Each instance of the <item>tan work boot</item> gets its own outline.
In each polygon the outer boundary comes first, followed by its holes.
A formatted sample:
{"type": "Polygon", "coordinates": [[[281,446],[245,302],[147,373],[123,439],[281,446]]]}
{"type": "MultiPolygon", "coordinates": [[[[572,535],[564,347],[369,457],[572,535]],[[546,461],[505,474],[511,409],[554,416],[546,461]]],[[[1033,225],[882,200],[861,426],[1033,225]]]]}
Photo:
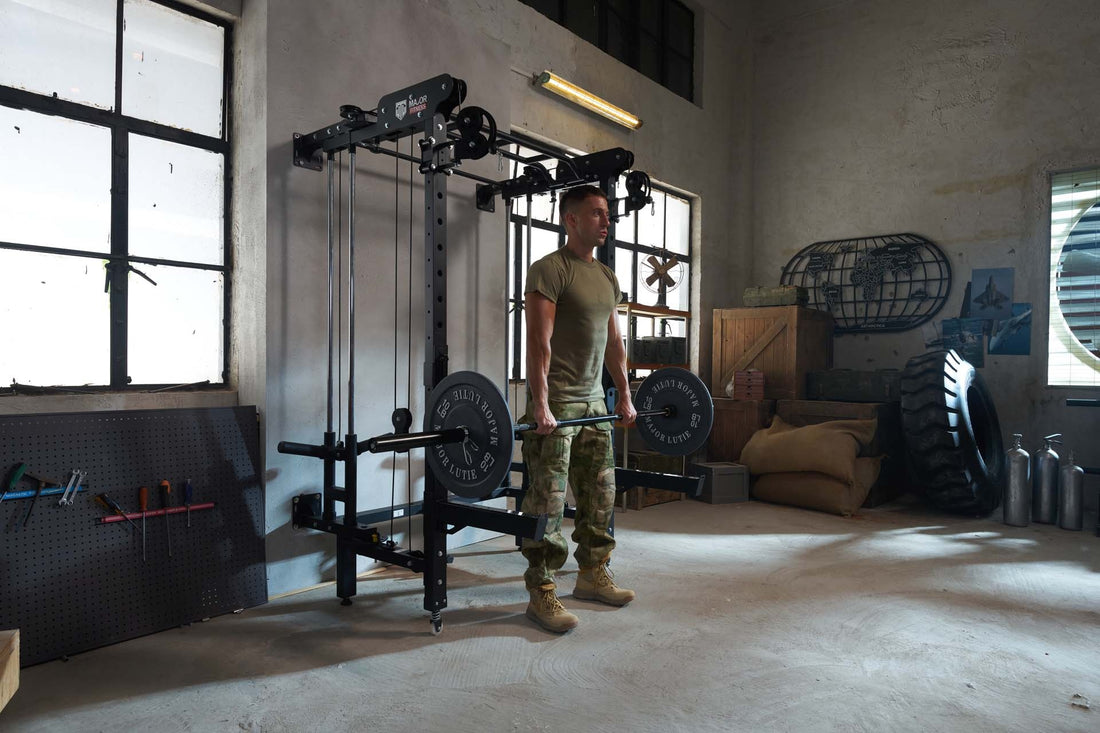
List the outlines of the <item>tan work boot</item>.
{"type": "Polygon", "coordinates": [[[616,606],[624,606],[634,600],[636,596],[635,592],[631,590],[620,588],[614,583],[612,574],[605,562],[594,567],[581,568],[577,577],[576,586],[573,594],[575,598],[586,600],[594,600],[616,606]]]}
{"type": "Polygon", "coordinates": [[[557,633],[562,633],[570,630],[578,625],[579,621],[577,616],[567,611],[558,598],[555,591],[556,586],[551,582],[529,591],[531,599],[526,611],[526,616],[546,630],[557,633]]]}

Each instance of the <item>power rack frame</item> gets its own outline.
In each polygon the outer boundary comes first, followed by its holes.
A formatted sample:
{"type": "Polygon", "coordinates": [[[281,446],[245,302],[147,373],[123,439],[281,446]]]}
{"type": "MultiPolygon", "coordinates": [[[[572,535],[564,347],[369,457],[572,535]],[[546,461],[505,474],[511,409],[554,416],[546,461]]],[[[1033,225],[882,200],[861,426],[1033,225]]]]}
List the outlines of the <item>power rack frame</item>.
{"type": "MultiPolygon", "coordinates": [[[[370,112],[348,104],[340,108],[341,120],[310,133],[293,135],[293,165],[321,172],[328,168],[329,301],[328,306],[328,421],[321,445],[281,441],[278,452],[317,458],[323,460],[323,492],[296,496],[291,505],[293,527],[320,530],[336,536],[336,592],[346,606],[356,594],[356,555],[411,569],[424,575],[424,609],[430,613],[433,633],[442,631],[441,610],[447,606],[447,535],[470,526],[523,538],[542,539],[547,517],[475,505],[480,501],[506,496],[522,497],[524,489],[505,484],[481,499],[453,498],[431,471],[425,471],[424,500],[407,508],[410,513],[423,515],[423,552],[402,548],[383,540],[373,524],[391,519],[393,507],[359,512],[357,489],[357,459],[375,439],[359,441],[354,426],[355,325],[354,218],[355,155],[360,149],[415,163],[424,178],[425,350],[424,386],[429,394],[448,375],[447,316],[447,180],[452,174],[477,181],[477,208],[494,212],[497,194],[510,205],[512,200],[587,183],[597,184],[609,195],[614,219],[644,206],[649,201],[649,177],[637,170],[627,176],[627,195],[615,199],[616,179],[633,166],[634,154],[620,147],[577,157],[497,130],[492,116],[478,107],[460,108],[468,90],[464,81],[445,74],[385,95],[370,112]],[[340,441],[333,430],[333,228],[334,155],[349,152],[348,279],[349,352],[347,414],[348,431],[340,441]],[[462,162],[494,153],[523,164],[523,175],[498,182],[460,169],[462,162]],[[420,158],[381,146],[419,134],[420,158]],[[537,154],[525,157],[503,147],[501,143],[519,143],[537,154]],[[336,486],[336,465],[344,463],[344,486],[336,486]],[[343,504],[343,515],[336,515],[336,502],[343,504]],[[557,163],[552,173],[544,163],[557,163]]],[[[640,484],[696,493],[702,479],[616,469],[620,491],[640,484]]],[[[391,415],[395,435],[408,434],[413,415],[403,407],[391,415]]],[[[613,246],[600,248],[600,260],[614,268],[613,246]]],[[[422,446],[405,443],[401,450],[422,446]]],[[[513,464],[513,470],[523,471],[523,464],[513,464]]],[[[613,220],[609,238],[615,237],[613,220]]]]}

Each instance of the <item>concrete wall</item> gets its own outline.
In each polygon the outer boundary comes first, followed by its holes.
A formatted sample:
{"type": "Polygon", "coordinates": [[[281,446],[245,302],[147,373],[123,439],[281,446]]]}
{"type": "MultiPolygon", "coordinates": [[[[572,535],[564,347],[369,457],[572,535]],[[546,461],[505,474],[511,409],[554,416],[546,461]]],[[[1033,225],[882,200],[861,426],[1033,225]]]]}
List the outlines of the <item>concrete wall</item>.
{"type": "MultiPolygon", "coordinates": [[[[257,104],[250,116],[252,132],[266,136],[266,180],[242,182],[247,186],[266,184],[266,207],[241,219],[242,233],[256,230],[258,216],[266,233],[265,325],[256,331],[266,363],[249,364],[240,346],[241,386],[254,385],[265,423],[269,589],[274,593],[307,585],[332,574],[334,542],[326,535],[296,532],[289,527],[290,499],[299,492],[319,490],[320,462],[276,453],[278,440],[319,442],[325,427],[325,292],[327,280],[325,176],[290,166],[292,133],[311,131],[336,120],[341,103],[373,108],[381,95],[444,72],[468,81],[467,103],[487,108],[502,129],[518,129],[586,152],[619,145],[635,151],[636,165],[660,181],[700,196],[695,238],[700,254],[693,284],[702,314],[728,303],[706,295],[741,291],[748,274],[736,265],[749,257],[748,92],[751,66],[747,3],[713,3],[719,15],[698,4],[702,108],[666,91],[515,0],[377,0],[364,9],[350,3],[245,0],[242,39],[264,34],[246,27],[266,21],[266,45],[249,47],[258,55],[266,54],[266,74],[248,71],[264,89],[244,94],[257,104]],[[646,121],[634,134],[531,87],[530,76],[548,68],[634,111],[646,121]]],[[[356,428],[360,438],[387,431],[395,402],[422,416],[423,331],[421,226],[422,194],[418,181],[413,190],[413,247],[408,248],[408,166],[399,166],[403,183],[394,188],[394,159],[364,153],[358,156],[356,223],[356,428]],[[410,310],[404,283],[412,263],[411,359],[407,337],[410,310]],[[406,396],[406,361],[413,366],[411,399],[406,396]]],[[[474,369],[503,384],[505,371],[504,315],[507,274],[503,206],[493,215],[475,210],[472,182],[450,178],[448,315],[451,369],[474,369]]],[[[405,457],[379,456],[367,454],[360,458],[360,509],[389,506],[393,483],[398,503],[406,497],[405,457]]],[[[692,325],[696,364],[709,365],[709,316],[692,325]]],[[[500,179],[495,159],[479,161],[465,168],[500,179]]],[[[411,477],[413,496],[421,495],[421,475],[416,456],[411,477]]],[[[261,294],[241,292],[237,297],[245,305],[261,294]]],[[[398,521],[395,534],[404,542],[404,522],[398,521]]],[[[479,536],[469,531],[455,539],[459,543],[479,536]]],[[[348,343],[342,344],[346,376],[348,343]]]]}
{"type": "MultiPolygon", "coordinates": [[[[1095,440],[1096,410],[1064,407],[1064,398],[1090,392],[1045,387],[1049,251],[1049,172],[1100,164],[1100,99],[1094,86],[1100,72],[1098,7],[1094,0],[932,0],[916,3],[903,0],[773,0],[754,4],[753,159],[753,280],[758,283],[777,283],[783,264],[801,248],[815,241],[898,232],[916,232],[936,242],[949,257],[955,276],[952,294],[940,317],[957,315],[972,268],[1015,267],[1015,301],[1033,303],[1032,356],[988,356],[983,373],[993,392],[1005,435],[1022,431],[1029,451],[1045,433],[1063,432],[1083,463],[1100,466],[1100,449],[1095,440]]],[[[925,350],[918,330],[894,335],[852,335],[836,339],[836,366],[866,369],[904,366],[906,359],[925,350]]]]}

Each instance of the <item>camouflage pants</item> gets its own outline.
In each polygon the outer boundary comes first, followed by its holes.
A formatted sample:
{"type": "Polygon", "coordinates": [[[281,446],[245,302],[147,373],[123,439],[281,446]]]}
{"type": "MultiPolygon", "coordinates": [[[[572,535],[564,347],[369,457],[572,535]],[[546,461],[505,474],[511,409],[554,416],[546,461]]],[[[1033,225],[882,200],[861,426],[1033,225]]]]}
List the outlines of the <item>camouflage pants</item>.
{"type": "MultiPolygon", "coordinates": [[[[567,485],[572,487],[577,504],[572,539],[577,545],[574,556],[581,567],[595,566],[606,560],[615,546],[615,541],[609,531],[615,501],[614,464],[612,450],[612,422],[584,426],[560,427],[548,435],[538,435],[531,431],[524,433],[522,452],[530,483],[520,511],[530,514],[547,513],[548,520],[544,537],[541,541],[523,540],[522,552],[530,564],[524,578],[528,590],[553,581],[555,571],[563,566],[568,554],[568,546],[561,532],[567,485]]],[[[602,400],[585,403],[550,403],[551,411],[558,421],[608,413],[602,400]]],[[[522,422],[534,422],[528,415],[522,422]]]]}

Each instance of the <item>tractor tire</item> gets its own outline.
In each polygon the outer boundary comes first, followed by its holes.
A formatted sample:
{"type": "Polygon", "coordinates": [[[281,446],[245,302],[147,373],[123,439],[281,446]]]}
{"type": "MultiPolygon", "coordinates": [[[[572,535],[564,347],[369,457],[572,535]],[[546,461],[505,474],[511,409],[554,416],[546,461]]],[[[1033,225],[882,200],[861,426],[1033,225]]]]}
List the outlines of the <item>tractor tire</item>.
{"type": "Polygon", "coordinates": [[[974,516],[986,516],[1000,505],[1004,472],[1004,450],[999,422],[993,400],[981,375],[954,350],[925,353],[909,360],[901,378],[901,410],[906,449],[914,482],[936,508],[953,513],[974,516]]]}

